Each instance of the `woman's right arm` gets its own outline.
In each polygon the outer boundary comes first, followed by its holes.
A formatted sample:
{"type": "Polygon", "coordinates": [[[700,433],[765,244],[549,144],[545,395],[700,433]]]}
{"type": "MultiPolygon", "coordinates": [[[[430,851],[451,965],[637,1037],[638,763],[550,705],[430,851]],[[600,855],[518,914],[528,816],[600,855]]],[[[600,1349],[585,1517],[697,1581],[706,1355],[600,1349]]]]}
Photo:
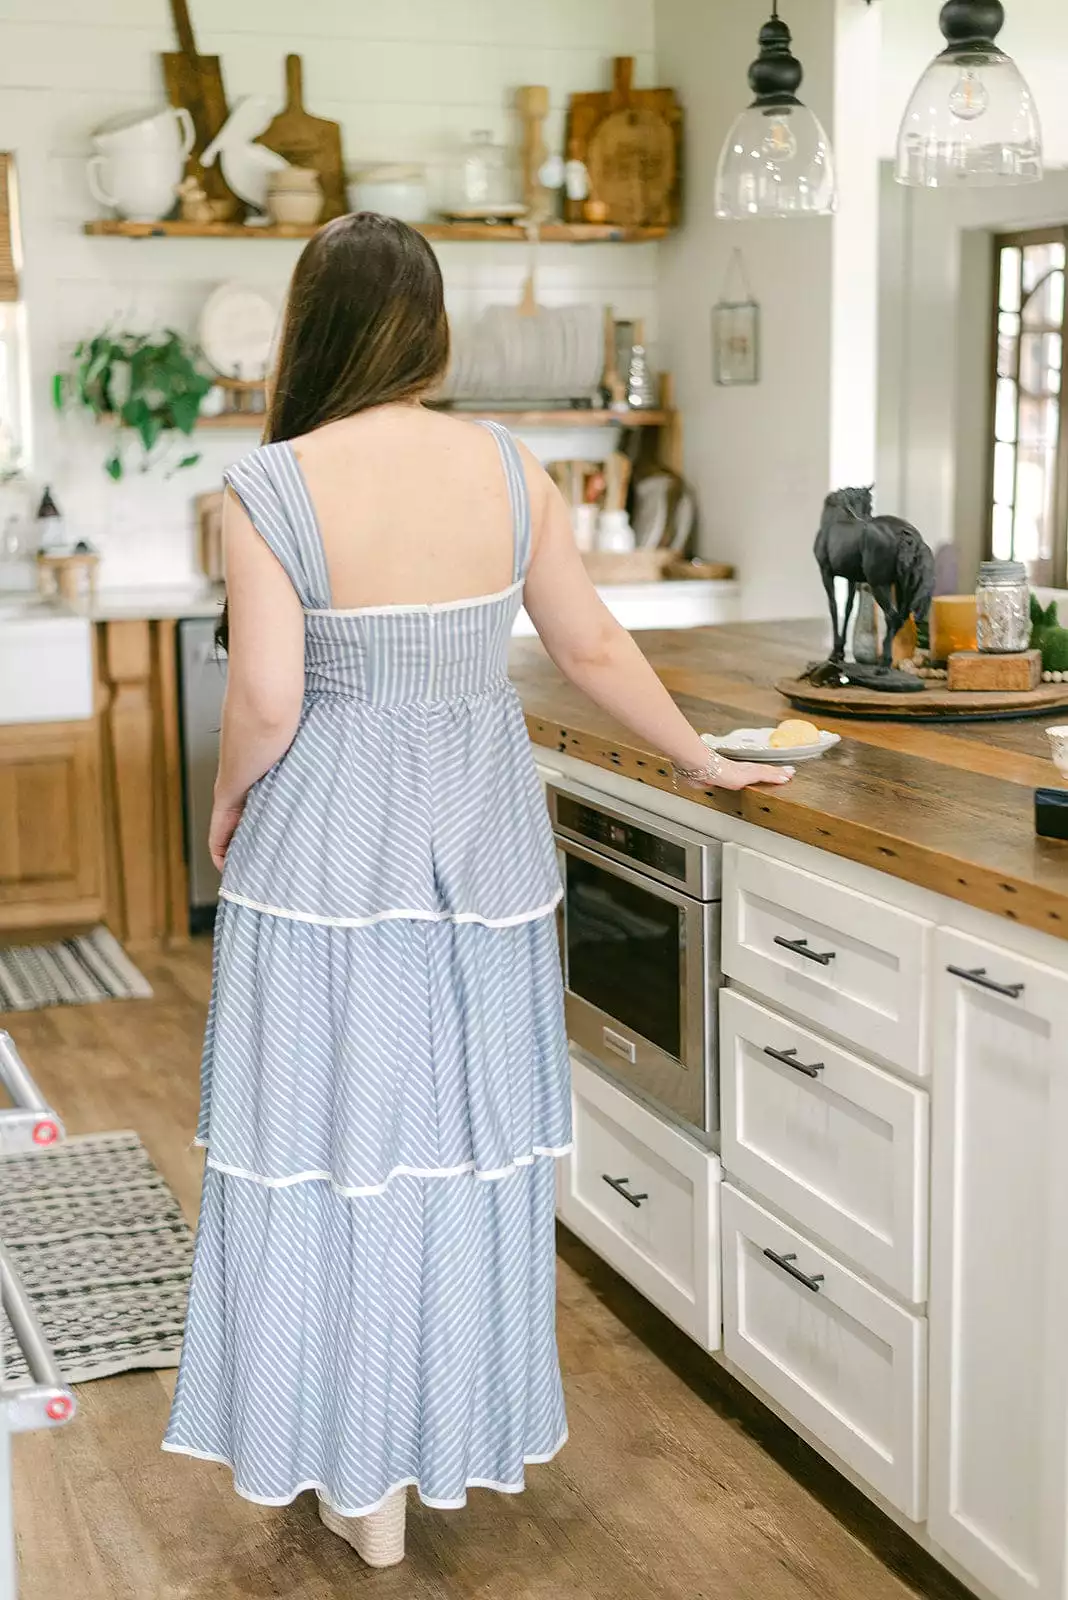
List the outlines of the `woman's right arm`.
{"type": "MultiPolygon", "coordinates": [[[[528,451],[523,452],[532,503],[534,550],[524,587],[524,604],[551,659],[572,684],[669,759],[678,772],[707,771],[711,760],[710,751],[673,701],[632,638],[611,615],[590,580],[574,542],[568,509],[556,486],[528,451]]],[[[789,781],[793,769],[725,760],[704,786],[737,790],[753,783],[781,784],[789,781]]]]}

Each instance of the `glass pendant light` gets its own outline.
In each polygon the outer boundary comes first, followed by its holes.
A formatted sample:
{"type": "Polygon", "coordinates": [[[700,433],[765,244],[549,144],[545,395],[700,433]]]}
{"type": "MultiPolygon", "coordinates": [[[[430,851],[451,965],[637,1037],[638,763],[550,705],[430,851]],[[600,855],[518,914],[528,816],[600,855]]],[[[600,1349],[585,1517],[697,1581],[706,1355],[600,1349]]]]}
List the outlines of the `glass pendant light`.
{"type": "Polygon", "coordinates": [[[816,115],[796,97],[803,76],[801,64],[791,53],[791,33],[778,14],[778,0],[774,0],[772,16],[759,32],[760,55],[748,68],[748,82],[756,97],[734,122],[720,155],[716,180],[715,215],[731,219],[832,214],[836,204],[833,158],[828,138],[816,115]]]}
{"type": "Polygon", "coordinates": [[[1039,181],[1042,176],[1041,134],[1036,109],[1028,86],[1013,61],[994,42],[1005,20],[1001,0],[946,0],[938,21],[947,45],[924,72],[908,104],[899,132],[895,173],[898,183],[918,187],[986,187],[1039,181]]]}

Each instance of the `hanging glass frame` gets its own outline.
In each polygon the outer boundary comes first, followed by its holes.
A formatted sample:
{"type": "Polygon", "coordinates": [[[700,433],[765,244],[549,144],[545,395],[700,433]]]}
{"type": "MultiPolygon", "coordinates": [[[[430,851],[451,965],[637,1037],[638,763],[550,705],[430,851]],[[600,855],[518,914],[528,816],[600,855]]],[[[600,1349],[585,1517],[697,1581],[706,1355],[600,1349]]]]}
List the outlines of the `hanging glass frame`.
{"type": "Polygon", "coordinates": [[[736,248],[732,253],[724,285],[723,296],[712,308],[713,376],[716,386],[737,386],[756,385],[760,380],[760,306],[752,296],[741,252],[736,248]],[[740,289],[740,294],[732,288],[736,281],[740,289]]]}

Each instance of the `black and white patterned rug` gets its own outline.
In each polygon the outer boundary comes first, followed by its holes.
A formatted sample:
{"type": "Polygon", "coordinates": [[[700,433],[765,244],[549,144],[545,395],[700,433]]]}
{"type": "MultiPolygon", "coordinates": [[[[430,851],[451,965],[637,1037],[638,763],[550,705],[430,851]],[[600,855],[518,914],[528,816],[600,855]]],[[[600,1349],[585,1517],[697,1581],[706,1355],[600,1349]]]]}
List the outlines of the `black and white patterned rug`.
{"type": "MultiPolygon", "coordinates": [[[[69,1382],[82,1382],[132,1369],[176,1366],[180,1352],[194,1242],[176,1199],[133,1131],[73,1137],[50,1149],[0,1157],[0,1236],[27,1291],[63,1374],[69,1382]]],[[[0,1314],[6,1380],[18,1382],[27,1372],[5,1316],[0,1314]]]]}
{"type": "Polygon", "coordinates": [[[24,1011],[57,1005],[90,1003],[112,999],[152,998],[151,987],[110,932],[102,926],[85,935],[42,946],[9,946],[0,948],[0,1011],[24,1011]]]}

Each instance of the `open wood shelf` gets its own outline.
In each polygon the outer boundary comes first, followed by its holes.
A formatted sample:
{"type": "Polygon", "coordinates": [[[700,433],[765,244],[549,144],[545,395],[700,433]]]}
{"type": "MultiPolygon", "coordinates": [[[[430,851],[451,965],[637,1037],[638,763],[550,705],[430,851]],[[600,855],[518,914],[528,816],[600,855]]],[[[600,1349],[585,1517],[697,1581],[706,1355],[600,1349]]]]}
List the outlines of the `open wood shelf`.
{"type": "MultiPolygon", "coordinates": [[[[297,240],[310,239],[318,230],[318,225],[299,226],[285,225],[248,226],[236,223],[199,224],[180,221],[136,222],[103,218],[83,224],[86,235],[142,239],[163,237],[297,240]]],[[[553,222],[540,227],[539,237],[542,242],[589,243],[601,242],[630,243],[646,242],[667,237],[671,230],[665,227],[624,227],[615,225],[553,222]]],[[[412,225],[429,240],[448,242],[524,242],[527,238],[526,228],[513,224],[426,222],[412,225]]]]}
{"type": "MultiPolygon", "coordinates": [[[[649,410],[620,412],[601,409],[502,411],[441,407],[447,414],[472,420],[488,420],[515,427],[559,427],[574,428],[615,425],[626,427],[663,427],[672,419],[672,412],[664,410],[649,410]]],[[[261,432],[265,418],[263,413],[249,412],[230,412],[198,418],[197,428],[207,429],[244,429],[261,432]]]]}

